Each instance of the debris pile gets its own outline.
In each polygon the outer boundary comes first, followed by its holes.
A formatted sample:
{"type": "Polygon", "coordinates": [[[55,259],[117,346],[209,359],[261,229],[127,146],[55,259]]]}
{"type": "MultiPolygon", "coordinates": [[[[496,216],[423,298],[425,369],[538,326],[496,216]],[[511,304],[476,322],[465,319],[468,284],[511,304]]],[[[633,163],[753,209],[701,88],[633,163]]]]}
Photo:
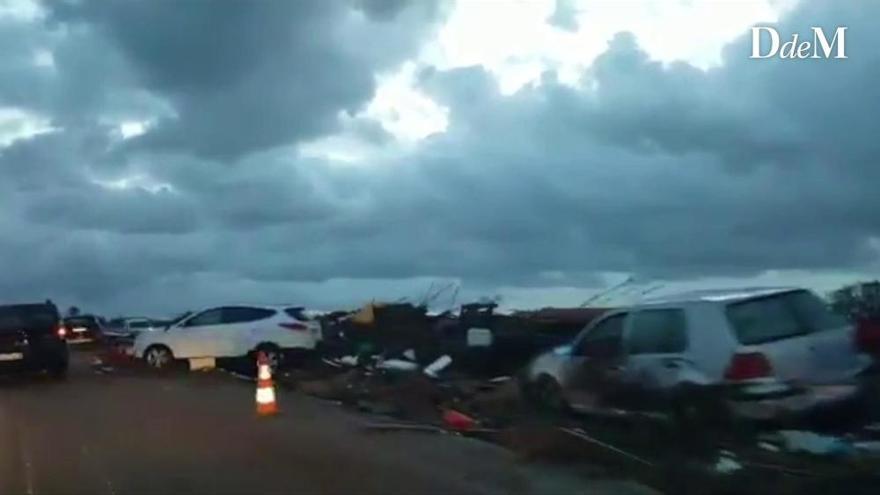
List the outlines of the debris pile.
{"type": "Polygon", "coordinates": [[[539,353],[569,341],[591,321],[605,312],[605,308],[546,308],[538,311],[509,314],[499,312],[496,303],[475,303],[462,305],[458,315],[448,312],[430,316],[425,307],[404,303],[387,304],[371,303],[353,313],[335,315],[324,320],[324,336],[325,356],[336,364],[364,363],[370,359],[385,360],[386,366],[401,369],[413,367],[407,360],[423,367],[442,358],[437,367],[445,367],[452,364],[454,369],[472,376],[488,377],[515,373],[539,353]]]}

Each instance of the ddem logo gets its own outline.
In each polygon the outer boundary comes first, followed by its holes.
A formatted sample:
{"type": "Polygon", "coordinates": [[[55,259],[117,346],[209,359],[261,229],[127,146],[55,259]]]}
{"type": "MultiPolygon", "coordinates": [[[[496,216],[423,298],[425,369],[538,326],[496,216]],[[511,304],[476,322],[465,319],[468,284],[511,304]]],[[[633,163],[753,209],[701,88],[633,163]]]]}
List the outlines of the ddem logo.
{"type": "Polygon", "coordinates": [[[846,52],[845,38],[847,27],[837,27],[830,41],[822,27],[810,27],[813,34],[812,40],[806,39],[799,42],[799,35],[795,32],[789,41],[780,44],[781,39],[779,33],[774,27],[751,27],[752,37],[752,48],[751,59],[764,59],[774,57],[782,59],[815,59],[824,58],[847,59],[846,52]],[[763,45],[764,41],[769,41],[769,46],[763,45]],[[761,35],[763,33],[769,34],[769,38],[761,35]]]}

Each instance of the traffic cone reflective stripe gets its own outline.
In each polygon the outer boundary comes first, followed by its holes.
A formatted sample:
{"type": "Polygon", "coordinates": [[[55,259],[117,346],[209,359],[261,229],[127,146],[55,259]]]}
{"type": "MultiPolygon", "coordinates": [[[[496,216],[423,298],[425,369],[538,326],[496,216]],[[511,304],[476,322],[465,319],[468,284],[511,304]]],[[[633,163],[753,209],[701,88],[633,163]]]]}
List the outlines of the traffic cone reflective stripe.
{"type": "Polygon", "coordinates": [[[268,388],[258,388],[257,391],[256,399],[258,403],[263,405],[270,404],[274,404],[275,400],[274,389],[270,387],[268,388]]]}
{"type": "Polygon", "coordinates": [[[267,364],[258,364],[258,379],[266,381],[266,380],[271,381],[271,367],[267,364]]]}
{"type": "Polygon", "coordinates": [[[260,352],[257,359],[258,369],[258,377],[256,395],[257,414],[261,416],[273,415],[278,413],[276,399],[271,374],[271,370],[267,359],[264,353],[260,352]]]}

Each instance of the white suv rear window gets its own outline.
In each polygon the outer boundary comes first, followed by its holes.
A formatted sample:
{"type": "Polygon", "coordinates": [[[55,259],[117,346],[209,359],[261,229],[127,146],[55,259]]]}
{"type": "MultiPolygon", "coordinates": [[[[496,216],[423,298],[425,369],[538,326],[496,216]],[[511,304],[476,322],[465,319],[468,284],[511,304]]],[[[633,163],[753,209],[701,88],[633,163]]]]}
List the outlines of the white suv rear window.
{"type": "Polygon", "coordinates": [[[804,335],[845,325],[844,321],[832,313],[818,297],[807,291],[795,291],[729,304],[726,309],[727,317],[732,326],[739,341],[745,345],[754,345],[804,335]]]}

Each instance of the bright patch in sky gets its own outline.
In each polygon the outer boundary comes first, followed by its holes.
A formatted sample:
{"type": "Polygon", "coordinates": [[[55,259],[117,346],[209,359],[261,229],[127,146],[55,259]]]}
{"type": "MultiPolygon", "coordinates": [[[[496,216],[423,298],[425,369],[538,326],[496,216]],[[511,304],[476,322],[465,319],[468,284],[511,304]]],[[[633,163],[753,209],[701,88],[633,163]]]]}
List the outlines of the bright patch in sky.
{"type": "Polygon", "coordinates": [[[434,43],[426,48],[423,54],[424,61],[442,68],[475,65],[483,65],[497,75],[504,90],[513,91],[527,82],[537,80],[543,70],[550,68],[558,70],[563,78],[577,74],[607,48],[607,43],[615,34],[625,31],[632,32],[652,58],[663,61],[683,60],[703,69],[721,63],[721,50],[726,43],[746,32],[753,24],[777,21],[781,13],[793,6],[796,0],[693,1],[687,0],[608,1],[569,0],[576,19],[577,30],[573,32],[550,24],[547,19],[554,13],[555,0],[503,1],[494,2],[462,0],[457,5],[450,19],[434,43]]]}
{"type": "Polygon", "coordinates": [[[12,17],[22,19],[34,19],[38,17],[42,14],[42,10],[39,4],[33,0],[0,0],[0,18],[5,17],[12,17]]]}
{"type": "MultiPolygon", "coordinates": [[[[448,20],[435,39],[428,42],[417,59],[406,63],[394,73],[380,75],[375,97],[361,117],[377,121],[397,140],[396,146],[411,145],[432,134],[443,132],[448,124],[448,111],[415,88],[415,75],[419,67],[434,66],[440,69],[480,65],[494,74],[503,93],[510,94],[525,85],[539,80],[543,72],[554,69],[563,83],[578,84],[585,69],[603,52],[615,34],[625,31],[634,33],[641,47],[655,59],[668,62],[682,60],[703,69],[720,64],[723,45],[747,32],[753,24],[777,21],[780,15],[792,7],[797,0],[694,1],[690,0],[603,1],[573,0],[569,2],[576,22],[574,31],[555,26],[548,21],[556,9],[554,0],[503,1],[459,0],[448,20]]],[[[325,141],[308,144],[309,155],[347,163],[368,162],[376,158],[375,149],[340,155],[338,143],[325,141]]]]}
{"type": "Polygon", "coordinates": [[[143,134],[147,131],[148,124],[147,122],[135,121],[128,121],[120,124],[119,131],[123,139],[127,139],[135,137],[143,134]]]}
{"type": "Polygon", "coordinates": [[[442,107],[413,87],[416,68],[414,63],[407,63],[399,72],[379,78],[379,84],[374,98],[367,109],[366,116],[380,121],[385,129],[401,141],[416,141],[445,130],[448,124],[447,111],[442,107]]]}
{"type": "Polygon", "coordinates": [[[48,120],[35,114],[14,108],[6,108],[0,107],[0,148],[7,146],[18,140],[27,138],[54,130],[48,120]]]}
{"type": "Polygon", "coordinates": [[[135,175],[112,180],[92,178],[92,182],[107,189],[116,190],[141,189],[154,194],[161,192],[174,192],[174,188],[170,184],[157,182],[149,177],[142,175],[135,175]]]}

